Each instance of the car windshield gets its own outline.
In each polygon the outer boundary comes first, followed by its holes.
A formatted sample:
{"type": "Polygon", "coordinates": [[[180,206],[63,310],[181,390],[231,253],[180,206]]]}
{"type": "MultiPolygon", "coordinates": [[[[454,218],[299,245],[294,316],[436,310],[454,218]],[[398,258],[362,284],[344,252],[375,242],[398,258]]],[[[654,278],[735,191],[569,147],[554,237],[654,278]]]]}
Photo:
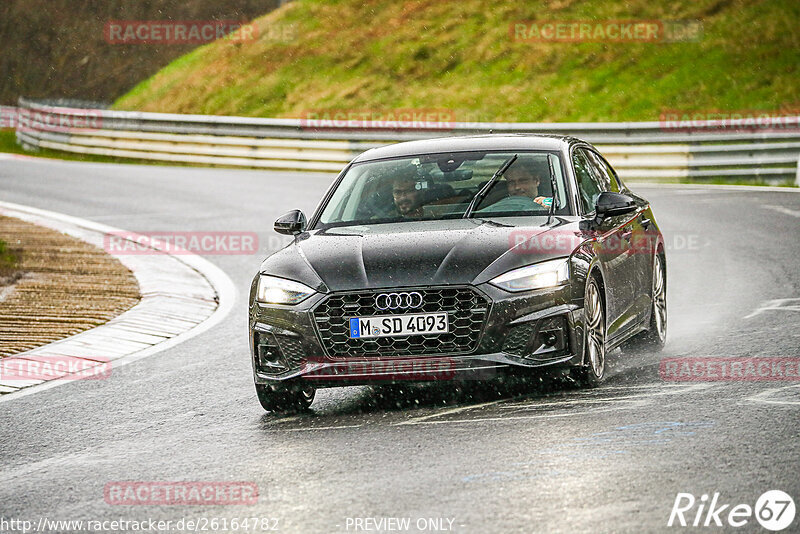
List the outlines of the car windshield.
{"type": "Polygon", "coordinates": [[[553,200],[551,173],[552,167],[556,184],[554,214],[569,214],[561,160],[556,152],[477,152],[450,154],[435,154],[354,164],[341,180],[323,210],[315,228],[365,224],[458,218],[463,217],[473,199],[482,189],[485,195],[475,203],[471,215],[476,218],[545,215],[550,213],[553,200]],[[515,155],[515,160],[489,189],[484,189],[498,170],[515,155]]]}

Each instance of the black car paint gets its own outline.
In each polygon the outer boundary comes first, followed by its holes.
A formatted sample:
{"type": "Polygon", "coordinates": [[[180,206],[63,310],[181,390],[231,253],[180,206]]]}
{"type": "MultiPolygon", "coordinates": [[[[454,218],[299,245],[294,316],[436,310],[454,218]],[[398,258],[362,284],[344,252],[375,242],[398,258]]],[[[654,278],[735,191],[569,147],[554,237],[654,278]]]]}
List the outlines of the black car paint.
{"type": "MultiPolygon", "coordinates": [[[[573,138],[553,136],[497,135],[409,142],[371,150],[354,159],[331,186],[307,225],[309,229],[296,235],[293,243],[265,259],[258,272],[302,282],[320,292],[296,306],[266,305],[255,302],[256,276],[251,287],[250,302],[251,353],[254,349],[253,332],[283,331],[300,339],[304,350],[315,362],[326,359],[309,313],[328,293],[438,285],[472,285],[492,299],[492,309],[474,358],[512,365],[534,366],[529,362],[500,351],[505,328],[561,313],[569,323],[569,355],[549,363],[583,365],[583,328],[582,309],[586,280],[596,268],[602,280],[607,317],[607,341],[609,350],[646,328],[650,317],[650,283],[654,256],[632,249],[636,237],[645,233],[656,238],[651,249],[663,252],[663,240],[648,202],[628,189],[619,179],[620,192],[634,199],[634,212],[598,219],[596,213],[581,213],[571,155],[577,147],[597,151],[589,144],[573,138]],[[348,167],[359,162],[423,154],[455,153],[480,150],[544,150],[560,152],[572,215],[555,217],[547,224],[547,216],[421,221],[315,229],[320,214],[348,167]],[[513,294],[489,284],[490,279],[519,267],[565,256],[570,257],[570,283],[561,287],[513,294]],[[522,252],[511,243],[511,232],[527,232],[533,239],[551,231],[573,235],[580,244],[572,251],[537,251],[537,255],[522,252]]],[[[300,376],[303,370],[270,376],[255,372],[258,383],[300,376]]]]}

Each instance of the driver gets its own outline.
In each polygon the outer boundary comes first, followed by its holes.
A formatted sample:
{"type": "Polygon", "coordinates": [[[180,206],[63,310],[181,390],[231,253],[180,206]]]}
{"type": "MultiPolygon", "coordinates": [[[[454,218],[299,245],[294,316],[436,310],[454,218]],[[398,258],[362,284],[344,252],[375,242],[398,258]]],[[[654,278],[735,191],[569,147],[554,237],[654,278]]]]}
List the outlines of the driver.
{"type": "Polygon", "coordinates": [[[505,173],[505,178],[508,185],[508,193],[509,197],[522,197],[531,198],[536,203],[549,208],[553,199],[549,197],[539,196],[538,188],[542,179],[549,179],[549,169],[545,162],[539,163],[529,160],[520,159],[510,166],[505,173]]]}
{"type": "Polygon", "coordinates": [[[422,191],[417,188],[418,181],[415,175],[408,174],[403,174],[393,179],[392,186],[392,193],[395,207],[398,214],[405,218],[422,218],[424,214],[422,206],[423,202],[422,195],[422,191]]]}
{"type": "Polygon", "coordinates": [[[549,167],[545,161],[541,161],[519,158],[505,171],[504,176],[507,186],[507,196],[477,211],[504,211],[508,212],[536,210],[541,206],[550,209],[553,198],[539,195],[538,189],[542,179],[549,180],[549,167]]]}

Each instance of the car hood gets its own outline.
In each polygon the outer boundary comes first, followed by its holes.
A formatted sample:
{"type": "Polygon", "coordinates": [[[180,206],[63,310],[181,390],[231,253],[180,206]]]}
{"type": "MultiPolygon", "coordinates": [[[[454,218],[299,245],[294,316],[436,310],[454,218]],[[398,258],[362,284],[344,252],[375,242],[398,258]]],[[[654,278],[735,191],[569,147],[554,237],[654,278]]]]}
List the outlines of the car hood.
{"type": "Polygon", "coordinates": [[[514,268],[555,258],[569,256],[575,243],[581,241],[577,221],[556,217],[547,225],[547,217],[505,218],[498,222],[475,219],[462,219],[353,226],[316,231],[299,235],[295,242],[266,259],[262,265],[261,272],[296,280],[318,289],[333,291],[430,285],[480,284],[514,268]],[[568,249],[562,246],[546,250],[536,247],[535,251],[524,245],[531,240],[539,239],[547,232],[574,234],[577,239],[572,241],[568,249]]]}

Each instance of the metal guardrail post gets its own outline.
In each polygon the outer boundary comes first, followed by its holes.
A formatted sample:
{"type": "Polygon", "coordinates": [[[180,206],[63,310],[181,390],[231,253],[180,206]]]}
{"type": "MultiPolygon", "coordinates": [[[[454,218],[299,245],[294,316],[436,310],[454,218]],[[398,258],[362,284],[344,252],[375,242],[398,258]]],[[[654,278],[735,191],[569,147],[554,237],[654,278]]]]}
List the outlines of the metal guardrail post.
{"type": "Polygon", "coordinates": [[[800,154],[798,154],[798,158],[797,165],[796,174],[795,185],[800,188],[800,154]]]}

